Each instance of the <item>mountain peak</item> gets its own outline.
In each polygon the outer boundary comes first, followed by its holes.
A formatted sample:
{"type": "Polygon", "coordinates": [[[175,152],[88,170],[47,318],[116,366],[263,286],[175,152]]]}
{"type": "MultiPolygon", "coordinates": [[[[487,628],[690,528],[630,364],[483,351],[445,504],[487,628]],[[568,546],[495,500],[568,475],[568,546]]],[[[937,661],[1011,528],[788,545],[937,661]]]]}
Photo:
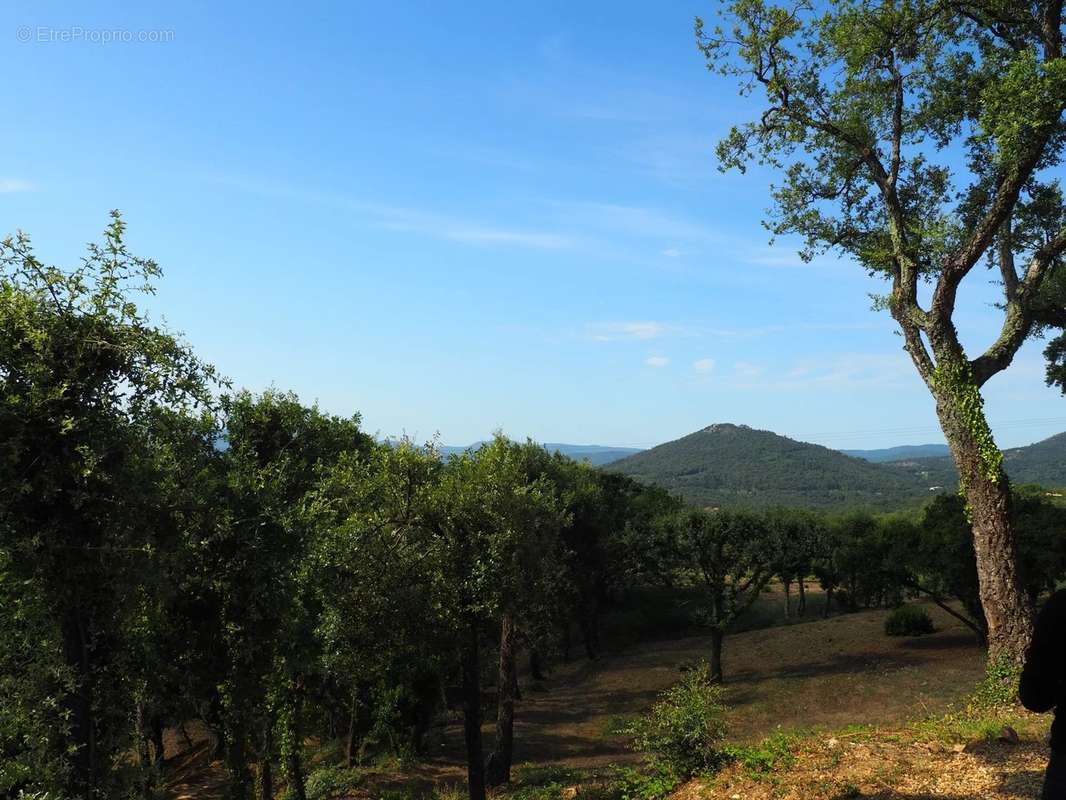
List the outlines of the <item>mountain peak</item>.
{"type": "Polygon", "coordinates": [[[705,433],[713,433],[739,431],[749,431],[753,429],[747,425],[723,422],[710,425],[699,431],[705,433]]]}

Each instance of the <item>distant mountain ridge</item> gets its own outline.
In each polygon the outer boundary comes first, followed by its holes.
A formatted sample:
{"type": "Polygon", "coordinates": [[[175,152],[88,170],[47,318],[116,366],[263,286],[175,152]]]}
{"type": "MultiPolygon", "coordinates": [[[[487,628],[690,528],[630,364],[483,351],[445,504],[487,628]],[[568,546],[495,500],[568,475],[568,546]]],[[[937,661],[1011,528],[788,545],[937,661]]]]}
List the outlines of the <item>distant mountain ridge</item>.
{"type": "MultiPolygon", "coordinates": [[[[550,452],[557,452],[578,461],[585,461],[594,466],[601,466],[638,453],[643,451],[638,448],[634,448],[594,445],[579,445],[564,443],[544,443],[540,445],[550,452]]],[[[439,449],[442,455],[448,456],[478,449],[485,441],[479,441],[467,446],[456,446],[442,445],[439,449]]]]}
{"type": "MultiPolygon", "coordinates": [[[[861,458],[814,444],[796,441],[769,431],[757,430],[744,425],[719,423],[605,466],[610,469],[681,494],[691,502],[707,506],[846,508],[859,507],[888,510],[917,505],[938,491],[954,491],[958,480],[950,456],[875,461],[876,456],[889,451],[918,453],[944,445],[915,446],[873,451],[873,458],[861,458]]],[[[1014,483],[1038,483],[1050,488],[1066,486],[1066,432],[1029,446],[1004,451],[1006,469],[1014,483]]]]}
{"type": "Polygon", "coordinates": [[[823,508],[859,506],[887,509],[916,504],[929,495],[929,489],[921,477],[904,470],[873,463],[815,444],[796,441],[769,431],[727,423],[720,423],[610,464],[607,468],[674,491],[694,503],[709,506],[744,506],[762,508],[778,505],[823,508]]]}
{"type": "Polygon", "coordinates": [[[845,449],[839,451],[847,455],[876,463],[890,462],[926,458],[937,458],[949,456],[949,450],[946,444],[925,444],[921,445],[905,445],[879,449],[845,449]]]}

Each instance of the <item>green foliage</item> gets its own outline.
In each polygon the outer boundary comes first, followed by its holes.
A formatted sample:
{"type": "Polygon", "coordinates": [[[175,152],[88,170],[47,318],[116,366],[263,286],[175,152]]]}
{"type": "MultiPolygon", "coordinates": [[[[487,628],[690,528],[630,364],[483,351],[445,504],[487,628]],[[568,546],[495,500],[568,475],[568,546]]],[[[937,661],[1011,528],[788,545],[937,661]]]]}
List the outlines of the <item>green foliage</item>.
{"type": "Polygon", "coordinates": [[[610,800],[661,800],[671,794],[682,782],[677,773],[665,764],[652,764],[650,768],[640,769],[629,767],[617,767],[605,793],[610,800]]]}
{"type": "Polygon", "coordinates": [[[884,622],[884,628],[886,635],[900,637],[909,637],[930,634],[934,631],[932,619],[924,608],[914,605],[902,605],[892,610],[884,622]]]}
{"type": "Polygon", "coordinates": [[[524,786],[569,785],[574,783],[579,779],[581,774],[573,768],[555,764],[524,764],[518,766],[515,771],[515,779],[517,784],[524,786]]]}
{"type": "Polygon", "coordinates": [[[332,798],[348,796],[362,789],[364,782],[364,778],[360,770],[334,766],[328,766],[315,769],[306,777],[306,790],[307,800],[328,800],[332,798]]]}
{"type": "Polygon", "coordinates": [[[710,668],[705,662],[687,671],[679,683],[662,693],[647,714],[635,721],[631,728],[634,748],[650,757],[653,762],[665,766],[674,774],[683,778],[717,768],[722,760],[721,746],[726,733],[725,712],[722,688],[711,680],[710,668]]]}
{"type": "Polygon", "coordinates": [[[174,335],[150,321],[133,300],[138,294],[151,294],[160,271],[155,262],[134,256],[126,249],[124,224],[116,211],[99,244],[91,244],[80,264],[69,271],[40,262],[23,233],[0,242],[0,431],[0,485],[0,548],[7,558],[5,584],[26,586],[14,608],[20,614],[0,649],[25,660],[16,695],[5,699],[15,711],[41,704],[35,713],[48,727],[13,745],[13,764],[36,764],[35,788],[74,795],[122,794],[139,778],[130,771],[110,768],[118,755],[135,747],[136,732],[131,724],[147,684],[168,674],[156,647],[166,628],[154,624],[173,595],[172,560],[188,506],[177,487],[193,482],[177,467],[183,453],[195,451],[210,438],[211,418],[199,412],[211,406],[217,375],[174,335]],[[41,637],[42,651],[29,659],[23,640],[33,626],[41,637]],[[61,713],[62,723],[46,718],[61,713]]]}
{"type": "MultiPolygon", "coordinates": [[[[994,483],[1003,478],[1003,454],[995,443],[984,413],[984,402],[979,390],[973,379],[972,371],[968,363],[949,363],[937,365],[928,381],[933,391],[951,397],[956,411],[961,415],[972,439],[976,443],[982,472],[985,478],[994,483]]],[[[965,486],[962,482],[959,490],[965,495],[965,486]]]]}
{"type": "Polygon", "coordinates": [[[989,660],[986,666],[986,674],[972,695],[968,704],[969,710],[977,712],[1008,708],[1017,704],[1017,694],[1021,668],[1007,657],[1002,657],[997,660],[989,660]]]}
{"type": "Polygon", "coordinates": [[[0,796],[12,796],[17,792],[25,792],[27,797],[49,794],[46,790],[37,791],[38,787],[53,787],[63,784],[67,767],[65,755],[55,741],[67,733],[69,725],[65,717],[63,699],[73,688],[73,672],[63,659],[60,632],[49,614],[36,585],[29,581],[16,579],[10,570],[11,558],[7,552],[0,550],[0,643],[0,694],[5,700],[0,706],[0,796]]]}
{"type": "Polygon", "coordinates": [[[757,744],[749,746],[727,746],[723,751],[726,757],[741,764],[754,777],[758,778],[780,769],[788,769],[794,761],[793,749],[799,738],[797,734],[777,730],[757,744]]]}

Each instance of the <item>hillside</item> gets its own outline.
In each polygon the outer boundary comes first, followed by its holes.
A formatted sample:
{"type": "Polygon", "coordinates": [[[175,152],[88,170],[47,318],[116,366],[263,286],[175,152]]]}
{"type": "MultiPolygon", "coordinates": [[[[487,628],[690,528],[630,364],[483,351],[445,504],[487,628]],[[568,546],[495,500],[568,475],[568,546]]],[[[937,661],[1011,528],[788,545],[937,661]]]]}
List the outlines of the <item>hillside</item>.
{"type": "Polygon", "coordinates": [[[924,444],[922,445],[907,445],[876,449],[860,449],[840,450],[843,454],[877,463],[891,462],[924,458],[936,458],[949,456],[948,446],[944,444],[924,444]]]}
{"type": "Polygon", "coordinates": [[[689,501],[708,506],[731,506],[766,507],[778,505],[835,508],[862,506],[887,510],[917,503],[929,496],[928,485],[920,475],[897,467],[871,463],[818,445],[795,441],[768,431],[756,430],[743,425],[717,424],[610,464],[608,468],[679,493],[689,501]]]}
{"type": "MultiPolygon", "coordinates": [[[[1010,479],[1016,484],[1033,483],[1048,487],[1066,487],[1066,433],[1061,433],[1027,446],[1004,450],[1004,464],[1010,479]]],[[[886,465],[907,474],[929,485],[939,485],[951,490],[957,486],[958,476],[950,456],[932,458],[910,458],[890,462],[886,465]]]]}

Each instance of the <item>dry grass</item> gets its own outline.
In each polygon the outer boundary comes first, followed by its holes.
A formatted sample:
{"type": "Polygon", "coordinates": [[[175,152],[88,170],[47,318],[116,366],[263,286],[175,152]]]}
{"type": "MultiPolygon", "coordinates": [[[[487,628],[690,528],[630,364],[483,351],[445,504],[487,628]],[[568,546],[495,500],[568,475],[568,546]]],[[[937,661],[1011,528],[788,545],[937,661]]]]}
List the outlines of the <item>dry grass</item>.
{"type": "Polygon", "coordinates": [[[920,742],[907,733],[900,735],[877,730],[858,739],[814,737],[801,741],[788,768],[757,777],[738,765],[726,769],[712,781],[693,781],[677,793],[679,800],[833,800],[849,798],[876,798],[880,800],[913,800],[937,798],[944,800],[1018,800],[1038,797],[1048,751],[1040,736],[1025,736],[1019,745],[993,741],[947,746],[939,742],[920,742]]]}
{"type": "MultiPolygon", "coordinates": [[[[882,630],[885,611],[876,610],[739,633],[726,637],[725,662],[731,741],[752,742],[779,728],[787,730],[831,729],[854,724],[884,726],[942,713],[966,696],[983,675],[984,655],[969,633],[947,614],[930,607],[938,632],[918,639],[888,638],[882,630]]],[[[626,719],[645,711],[659,692],[678,681],[680,667],[707,656],[710,640],[700,636],[643,644],[592,663],[583,661],[558,668],[542,694],[527,690],[517,712],[515,754],[517,762],[556,763],[580,767],[596,767],[635,760],[618,730],[626,719]]],[[[455,722],[447,730],[434,761],[443,768],[462,762],[461,729],[455,722]]],[[[492,725],[485,725],[486,740],[491,743],[492,725]]]]}
{"type": "MultiPolygon", "coordinates": [[[[978,730],[956,731],[945,737],[943,728],[910,726],[911,721],[938,717],[959,706],[983,675],[984,655],[967,630],[935,607],[928,608],[938,631],[917,639],[890,638],[882,632],[886,611],[874,610],[737,633],[726,639],[725,656],[731,742],[752,743],[775,731],[805,731],[789,769],[754,777],[740,764],[729,768],[712,784],[694,783],[685,788],[685,798],[849,798],[1009,798],[1034,796],[1047,753],[1039,738],[1047,723],[1037,717],[1020,745],[979,744],[957,754],[950,746],[955,739],[981,738],[978,730]],[[837,731],[835,746],[827,745],[829,730],[837,731]],[[865,727],[845,735],[839,732],[857,724],[865,727]]],[[[592,662],[580,660],[557,668],[540,692],[527,685],[516,713],[515,762],[536,765],[556,764],[586,771],[636,761],[619,729],[632,717],[645,712],[658,693],[678,681],[681,667],[706,656],[710,640],[702,636],[646,642],[592,662]]],[[[430,758],[415,769],[375,777],[371,784],[428,786],[461,782],[465,776],[461,727],[454,717],[430,758]]],[[[179,768],[170,797],[216,797],[221,764],[200,774],[179,768]]],[[[756,613],[769,619],[778,613],[780,596],[764,596],[756,613]]],[[[492,719],[485,720],[486,747],[492,743],[492,719]]]]}

